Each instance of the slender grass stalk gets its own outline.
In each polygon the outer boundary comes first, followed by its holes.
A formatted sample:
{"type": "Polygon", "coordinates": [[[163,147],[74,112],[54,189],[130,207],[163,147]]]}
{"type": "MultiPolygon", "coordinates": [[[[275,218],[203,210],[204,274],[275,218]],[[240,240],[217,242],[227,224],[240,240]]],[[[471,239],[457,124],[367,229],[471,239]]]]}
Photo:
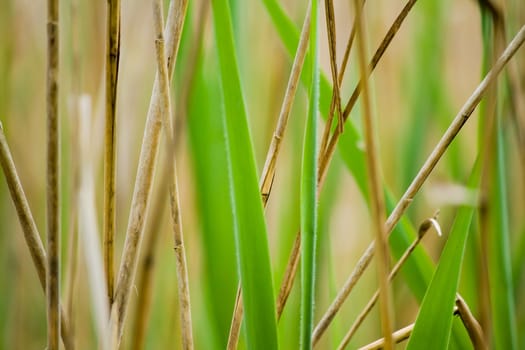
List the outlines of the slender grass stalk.
{"type": "MultiPolygon", "coordinates": [[[[144,225],[144,217],[148,207],[156,161],[162,123],[161,119],[162,103],[159,79],[157,74],[152,94],[139,161],[137,176],[132,201],[125,243],[118,275],[114,301],[112,308],[111,317],[112,334],[116,336],[117,343],[120,343],[130,294],[133,285],[139,254],[141,241],[144,225]]],[[[165,32],[166,42],[166,51],[168,59],[168,72],[170,77],[173,72],[187,8],[187,0],[179,2],[173,1],[170,4],[165,32]]]]}
{"type": "MultiPolygon", "coordinates": [[[[350,54],[351,49],[355,38],[355,20],[352,25],[351,31],[348,38],[342,63],[337,75],[337,83],[339,104],[338,105],[338,115],[340,116],[338,122],[338,128],[340,128],[339,132],[342,133],[344,124],[342,117],[343,113],[342,112],[340,97],[340,87],[342,83],[346,69],[350,54]]],[[[331,98],[329,113],[326,122],[322,138],[320,149],[320,156],[323,156],[326,150],[326,147],[330,136],[336,104],[336,101],[335,88],[331,98]]],[[[361,10],[365,3],[366,0],[361,0],[361,10]]],[[[331,78],[335,81],[333,76],[333,78],[331,78]]],[[[337,65],[334,66],[337,68],[337,65]]]]}
{"type": "Polygon", "coordinates": [[[382,329],[385,340],[385,349],[389,350],[393,348],[391,335],[392,331],[392,310],[388,280],[388,274],[390,257],[388,247],[387,234],[385,231],[384,222],[386,218],[386,212],[385,201],[382,186],[382,178],[375,123],[373,119],[369,93],[368,78],[369,74],[367,64],[365,34],[365,26],[362,18],[359,4],[359,0],[354,0],[354,4],[356,28],[357,54],[361,74],[362,88],[362,101],[363,111],[362,115],[365,135],[366,153],[368,175],[371,200],[371,215],[375,231],[376,243],[378,250],[376,262],[379,284],[380,310],[382,329]]]}
{"type": "MultiPolygon", "coordinates": [[[[300,233],[298,233],[290,254],[279,292],[278,301],[278,310],[282,312],[292,288],[296,273],[300,254],[300,233]]],[[[414,4],[416,0],[409,0],[390,28],[375,54],[371,62],[370,72],[374,69],[405,18],[414,4]]],[[[335,150],[335,145],[338,140],[333,138],[338,137],[337,128],[335,133],[332,137],[333,144],[331,148],[325,149],[325,141],[321,142],[319,161],[318,191],[321,189],[327,172],[328,165],[332,157],[335,150]]],[[[358,85],[352,96],[356,101],[360,91],[358,85]]],[[[350,41],[353,41],[353,36],[351,33],[347,50],[348,54],[345,53],[345,57],[349,55],[349,50],[351,46],[350,41]]],[[[326,124],[323,140],[330,130],[326,130],[330,125],[326,124]]],[[[282,15],[278,8],[276,9],[272,8],[273,12],[282,15]]],[[[341,74],[344,72],[345,64],[342,65],[341,74]]],[[[362,265],[363,270],[367,267],[362,265]]],[[[285,21],[281,19],[281,22],[286,23],[285,21]]],[[[287,47],[291,44],[287,42],[287,47]]],[[[283,34],[283,38],[287,38],[283,34]]],[[[267,2],[264,3],[269,6],[267,2]]]]}
{"type": "MultiPolygon", "coordinates": [[[[405,340],[409,338],[414,328],[414,324],[411,324],[397,331],[396,331],[391,335],[392,341],[396,344],[398,344],[405,340]]],[[[359,348],[359,350],[370,350],[383,349],[385,345],[385,337],[375,341],[363,347],[359,348]]]]}
{"type": "MultiPolygon", "coordinates": [[[[155,252],[159,241],[161,224],[166,202],[166,193],[165,188],[168,187],[168,176],[162,176],[161,180],[159,181],[151,209],[153,215],[149,215],[149,225],[146,225],[144,253],[139,269],[137,286],[138,294],[134,316],[131,348],[135,350],[143,349],[145,345],[145,340],[152,300],[153,292],[154,274],[156,266],[156,256],[155,252]]],[[[167,163],[162,171],[163,175],[167,173],[167,163]]]]}
{"type": "MultiPolygon", "coordinates": [[[[391,282],[395,277],[401,268],[424,237],[431,227],[434,227],[439,235],[441,237],[441,230],[439,225],[436,220],[438,213],[436,213],[433,218],[427,219],[421,224],[418,231],[418,235],[416,238],[404,253],[393,268],[388,277],[388,281],[391,282]]],[[[353,336],[366,318],[373,307],[376,303],[379,297],[380,292],[378,289],[369,301],[368,303],[358,316],[346,334],[338,347],[341,350],[345,348],[349,343],[353,336]]]]}
{"type": "MultiPolygon", "coordinates": [[[[397,33],[408,14],[415,4],[417,0],[408,0],[407,2],[390,27],[375,53],[369,65],[368,74],[371,74],[379,62],[386,50],[397,33]]],[[[322,175],[326,173],[325,169],[333,156],[337,142],[341,134],[340,129],[336,129],[329,142],[323,155],[320,160],[320,171],[322,175]]],[[[361,92],[363,84],[363,79],[357,85],[347,103],[343,112],[343,122],[346,122],[361,92]]],[[[321,177],[321,182],[324,181],[324,176],[321,177]]]]}
{"type": "Polygon", "coordinates": [[[160,0],[155,0],[153,6],[155,33],[156,37],[155,42],[161,99],[161,114],[163,121],[167,142],[167,166],[169,169],[169,192],[172,226],[173,226],[174,246],[176,261],[178,288],[178,294],[180,306],[181,328],[183,349],[188,350],[193,349],[193,341],[191,315],[191,308],[188,275],[186,256],[183,237],[176,169],[174,132],[173,129],[170,94],[169,89],[169,78],[165,55],[164,38],[162,31],[164,26],[163,21],[162,4],[160,0]]]}
{"type": "Polygon", "coordinates": [[[302,244],[301,267],[301,313],[300,336],[300,348],[305,350],[312,349],[312,334],[314,315],[315,295],[315,276],[316,270],[315,263],[317,249],[316,245],[317,237],[317,119],[319,108],[319,80],[320,76],[319,67],[318,18],[318,0],[311,0],[311,16],[310,31],[311,35],[309,49],[311,59],[310,63],[311,83],[309,95],[309,108],[305,131],[301,171],[301,190],[300,194],[301,204],[301,238],[302,244]]]}
{"type": "Polygon", "coordinates": [[[47,53],[47,87],[46,91],[47,113],[47,180],[46,193],[47,225],[47,277],[46,282],[48,339],[47,350],[58,350],[59,346],[60,322],[60,309],[59,305],[60,291],[60,150],[59,141],[60,137],[59,114],[59,108],[58,104],[59,96],[59,4],[58,0],[47,0],[47,38],[48,42],[47,53]]]}
{"type": "MultiPolygon", "coordinates": [[[[491,83],[495,81],[502,69],[518,50],[525,40],[525,26],[523,26],[508,45],[505,50],[485,77],[462,107],[450,125],[423,165],[386,221],[385,225],[387,234],[391,233],[396,224],[397,224],[417,193],[447,149],[450,144],[459,132],[481,100],[491,83]]],[[[323,334],[329,325],[355,285],[369,264],[374,254],[375,246],[375,242],[372,242],[361,257],[336,298],[325,313],[314,330],[314,341],[323,334]]]]}
{"type": "MultiPolygon", "coordinates": [[[[45,293],[46,291],[47,267],[46,263],[47,259],[43,244],[32,214],[13,160],[1,123],[0,124],[0,161],[6,180],[24,235],[25,240],[28,247],[42,287],[45,293]]],[[[62,339],[65,349],[69,350],[74,348],[74,342],[70,335],[66,315],[63,309],[60,310],[61,334],[62,339]]]]}
{"type": "Polygon", "coordinates": [[[108,305],[112,306],[114,293],[114,245],[116,226],[116,199],[115,195],[116,187],[116,126],[117,92],[120,50],[120,0],[108,0],[107,5],[107,27],[106,50],[106,107],[105,130],[104,171],[103,245],[104,253],[104,268],[105,272],[108,297],[108,305]]]}
{"type": "MultiPolygon", "coordinates": [[[[307,10],[304,21],[296,54],[294,60],[277,123],[267,154],[266,159],[259,183],[260,190],[264,208],[267,205],[271,191],[276,169],[276,165],[280,149],[297,89],[307,53],[310,34],[311,10],[311,1],[309,1],[307,10]]],[[[242,295],[239,287],[237,294],[227,347],[229,349],[236,349],[240,332],[243,313],[242,300],[242,295]]],[[[284,294],[280,292],[277,301],[277,314],[279,319],[285,303],[285,300],[280,296],[284,294]]],[[[291,283],[288,287],[291,289],[291,283]]]]}
{"type": "Polygon", "coordinates": [[[333,97],[330,110],[332,113],[332,102],[337,110],[339,132],[343,133],[343,122],[342,115],[340,83],[337,64],[336,37],[336,31],[334,9],[333,0],[325,0],[325,11],[330,57],[330,63],[333,85],[333,97]]]}

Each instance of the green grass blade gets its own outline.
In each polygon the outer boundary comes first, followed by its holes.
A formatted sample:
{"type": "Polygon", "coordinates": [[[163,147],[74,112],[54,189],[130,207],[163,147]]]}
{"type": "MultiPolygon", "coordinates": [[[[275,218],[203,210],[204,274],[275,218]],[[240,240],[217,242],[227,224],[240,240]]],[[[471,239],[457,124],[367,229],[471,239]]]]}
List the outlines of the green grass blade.
{"type": "MultiPolygon", "coordinates": [[[[435,273],[425,295],[417,317],[414,329],[407,346],[407,350],[416,349],[434,349],[439,350],[448,348],[452,329],[453,309],[459,282],[459,278],[466,244],[475,207],[465,206],[459,209],[435,273]]],[[[476,164],[468,182],[468,187],[476,187],[479,181],[480,167],[476,164]]]]}
{"type": "Polygon", "coordinates": [[[230,199],[228,173],[227,169],[224,165],[227,161],[225,133],[225,126],[218,114],[220,110],[221,101],[217,69],[210,56],[206,60],[202,57],[198,65],[194,91],[191,96],[189,104],[188,127],[196,185],[195,189],[201,226],[203,255],[202,259],[205,267],[203,292],[206,300],[207,318],[210,326],[205,333],[211,334],[215,341],[214,348],[223,350],[226,346],[231,312],[234,304],[237,285],[236,263],[235,258],[234,227],[232,216],[232,205],[230,199]]]}
{"type": "Polygon", "coordinates": [[[510,256],[511,256],[509,240],[509,224],[507,198],[506,192],[507,190],[505,174],[503,139],[501,126],[496,133],[497,148],[493,178],[494,182],[490,200],[493,210],[491,210],[492,216],[490,220],[493,226],[489,234],[489,254],[488,258],[489,266],[490,295],[492,312],[493,341],[496,349],[518,349],[514,295],[513,291],[512,270],[510,256]]]}
{"type": "Polygon", "coordinates": [[[311,5],[310,54],[313,59],[311,63],[311,82],[309,98],[309,110],[306,123],[301,174],[301,236],[302,243],[301,266],[301,314],[300,349],[312,349],[312,337],[314,309],[315,271],[317,228],[317,119],[318,110],[319,90],[318,45],[318,0],[312,0],[311,5]]]}
{"type": "Polygon", "coordinates": [[[226,133],[228,148],[228,161],[235,228],[235,235],[243,297],[247,343],[249,349],[278,349],[275,307],[267,236],[262,204],[259,191],[252,144],[247,121],[247,117],[236,58],[229,4],[227,0],[213,0],[212,4],[215,35],[219,59],[221,85],[224,102],[226,133]]]}

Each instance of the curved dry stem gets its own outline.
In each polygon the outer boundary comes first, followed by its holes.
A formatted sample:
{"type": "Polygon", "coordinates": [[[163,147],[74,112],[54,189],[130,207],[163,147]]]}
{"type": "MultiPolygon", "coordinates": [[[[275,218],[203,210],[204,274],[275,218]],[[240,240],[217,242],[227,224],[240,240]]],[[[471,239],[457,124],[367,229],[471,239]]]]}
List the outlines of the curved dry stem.
{"type": "MultiPolygon", "coordinates": [[[[391,282],[395,277],[401,268],[429,230],[433,225],[441,236],[439,227],[434,224],[437,214],[436,213],[433,218],[424,220],[420,226],[418,232],[418,236],[406,250],[393,268],[388,277],[388,281],[391,282]]],[[[358,316],[341,342],[338,349],[344,349],[349,343],[351,339],[366,318],[373,307],[376,303],[379,297],[379,290],[377,290],[369,301],[368,303],[358,316]]]]}
{"type": "MultiPolygon", "coordinates": [[[[46,262],[47,258],[46,253],[33,217],[19,177],[2,127],[0,122],[0,161],[10,193],[13,202],[20,222],[26,243],[28,247],[42,287],[45,294],[46,291],[46,280],[47,276],[46,271],[47,267],[46,262]]],[[[62,308],[60,308],[61,336],[66,350],[74,349],[74,342],[70,335],[66,314],[62,308]]]]}
{"type": "MultiPolygon", "coordinates": [[[[136,271],[144,225],[144,218],[147,211],[157,157],[161,128],[162,99],[158,74],[157,74],[150,103],[139,161],[136,181],[131,206],[125,243],[118,275],[113,308],[117,310],[111,313],[111,327],[117,343],[112,345],[117,346],[120,341],[130,295],[136,271]]],[[[167,24],[165,30],[168,66],[168,76],[172,76],[187,8],[187,0],[170,2],[167,24]]]]}
{"type": "MultiPolygon", "coordinates": [[[[386,233],[390,234],[413,199],[453,140],[467,121],[489,87],[495,80],[503,68],[516,52],[525,40],[525,26],[523,26],[510,43],[489,72],[478,86],[470,97],[463,106],[450,125],[423,165],[414,179],[386,221],[385,226],[386,233]]],[[[372,242],[358,262],[334,301],[321,319],[314,331],[314,339],[321,336],[333,319],[343,303],[372,259],[375,248],[375,242],[372,242]]]]}
{"type": "Polygon", "coordinates": [[[107,3],[107,29],[106,52],[106,103],[104,165],[103,234],[103,246],[104,266],[108,297],[108,304],[110,307],[113,301],[114,289],[114,243],[116,227],[116,199],[115,195],[116,187],[116,117],[117,89],[120,49],[120,0],[109,0],[107,3]]]}

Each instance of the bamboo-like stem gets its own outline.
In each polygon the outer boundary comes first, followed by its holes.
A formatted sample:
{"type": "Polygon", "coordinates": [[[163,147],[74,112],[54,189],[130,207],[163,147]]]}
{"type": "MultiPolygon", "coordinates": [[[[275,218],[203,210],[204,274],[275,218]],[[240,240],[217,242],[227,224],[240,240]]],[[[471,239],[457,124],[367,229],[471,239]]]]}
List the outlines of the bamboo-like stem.
{"type": "Polygon", "coordinates": [[[177,176],[176,171],[175,146],[172,117],[168,70],[166,63],[163,30],[163,23],[162,4],[160,0],[154,0],[153,6],[155,33],[156,38],[155,43],[161,99],[161,114],[167,142],[167,161],[166,163],[169,170],[169,191],[171,220],[173,229],[177,273],[178,289],[178,294],[180,306],[181,328],[183,349],[188,350],[193,349],[193,340],[191,318],[191,307],[188,274],[186,256],[183,237],[177,176]]]}
{"type": "MultiPolygon", "coordinates": [[[[0,161],[11,196],[23,231],[25,240],[31,254],[32,260],[37,272],[39,280],[44,292],[46,292],[47,267],[46,263],[47,259],[43,244],[32,214],[13,160],[3,129],[0,122],[0,161]]],[[[61,335],[64,346],[67,350],[73,349],[73,340],[70,335],[65,312],[62,308],[60,311],[61,315],[60,319],[61,323],[61,335]]]]}
{"type": "MultiPolygon", "coordinates": [[[[407,248],[402,256],[393,268],[388,277],[388,281],[391,282],[412,253],[432,226],[434,225],[439,235],[442,233],[436,223],[437,213],[436,213],[433,218],[425,220],[420,226],[418,231],[418,235],[411,245],[407,248]]],[[[351,339],[368,315],[371,310],[378,300],[380,291],[378,289],[358,316],[346,334],[338,347],[339,350],[344,349],[349,343],[351,339]]]]}
{"type": "MultiPolygon", "coordinates": [[[[124,321],[136,271],[144,225],[145,214],[148,208],[159,143],[162,122],[161,121],[162,101],[158,73],[154,85],[147,118],[139,161],[136,181],[132,201],[125,242],[116,285],[114,303],[111,314],[111,321],[112,333],[116,339],[117,343],[120,343],[124,321]]],[[[165,31],[168,74],[171,78],[173,73],[187,7],[187,0],[171,1],[165,31]]],[[[113,343],[114,347],[119,345],[113,343]]]]}
{"type": "Polygon", "coordinates": [[[376,256],[376,262],[379,286],[380,311],[382,330],[385,340],[385,349],[389,350],[393,349],[392,336],[392,310],[388,280],[388,274],[390,257],[384,223],[386,216],[386,209],[384,195],[382,188],[382,178],[378,147],[377,132],[370,102],[368,79],[369,74],[368,70],[366,53],[365,28],[359,7],[359,0],[354,0],[357,50],[358,62],[360,68],[362,85],[362,105],[363,109],[362,116],[364,128],[366,151],[367,175],[370,192],[372,224],[374,228],[378,253],[376,256]]]}
{"type": "Polygon", "coordinates": [[[47,113],[47,174],[46,197],[47,225],[46,229],[47,241],[47,277],[46,281],[47,311],[47,350],[58,350],[59,346],[60,322],[60,308],[59,304],[60,292],[60,166],[60,143],[59,108],[58,104],[59,96],[59,5],[58,0],[48,0],[47,13],[47,87],[46,91],[47,113]]]}
{"type": "MultiPolygon", "coordinates": [[[[377,65],[407,16],[417,0],[408,0],[405,5],[392,24],[375,53],[369,65],[368,74],[371,74],[377,65]]],[[[326,147],[325,154],[321,157],[319,165],[321,174],[326,174],[326,170],[325,170],[330,162],[334,152],[335,152],[335,147],[341,134],[337,128],[326,147]]],[[[346,122],[361,92],[363,81],[362,79],[355,88],[344,109],[343,114],[343,122],[346,122]]],[[[324,175],[320,181],[324,182],[324,175]]]]}
{"type": "MultiPolygon", "coordinates": [[[[413,330],[415,324],[413,323],[391,334],[392,339],[395,344],[397,344],[409,338],[413,330]]],[[[359,350],[370,350],[383,349],[385,345],[385,338],[380,339],[375,341],[363,347],[359,348],[359,350]]]]}
{"type": "MultiPolygon", "coordinates": [[[[493,83],[503,68],[521,46],[525,40],[525,26],[523,26],[513,39],[488,73],[465,103],[427,159],[397,204],[385,223],[387,234],[391,233],[405,211],[411,203],[413,199],[447,149],[450,144],[459,132],[481,100],[491,83],[493,83]]],[[[321,336],[331,322],[353,288],[369,264],[374,254],[375,246],[375,242],[372,242],[357,263],[357,264],[333,302],[323,316],[314,330],[314,339],[321,336]]]]}
{"type": "MultiPolygon", "coordinates": [[[[287,125],[290,113],[294,100],[308,47],[310,32],[310,12],[311,2],[309,1],[300,37],[299,43],[292,67],[276,127],[271,141],[259,183],[263,206],[266,207],[270,195],[273,182],[275,176],[276,164],[285,130],[287,125]]],[[[237,347],[243,315],[242,296],[241,290],[239,285],[236,298],[232,320],[228,340],[227,349],[231,350],[237,347]]],[[[277,314],[279,318],[285,303],[280,292],[277,301],[277,314]]]]}
{"type": "Polygon", "coordinates": [[[107,0],[107,27],[106,50],[106,95],[106,99],[105,138],[104,161],[104,180],[103,237],[104,269],[105,273],[108,297],[108,305],[111,306],[113,302],[114,290],[114,245],[116,226],[116,199],[115,195],[116,187],[116,121],[117,91],[120,49],[120,0],[107,0]]]}

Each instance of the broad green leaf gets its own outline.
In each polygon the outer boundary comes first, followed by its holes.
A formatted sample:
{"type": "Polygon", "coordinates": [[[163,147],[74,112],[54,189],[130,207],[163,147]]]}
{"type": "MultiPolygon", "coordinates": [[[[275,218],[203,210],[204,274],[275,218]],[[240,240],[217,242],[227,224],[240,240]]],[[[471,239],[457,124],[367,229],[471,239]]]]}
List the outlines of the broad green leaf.
{"type": "Polygon", "coordinates": [[[233,219],[231,215],[232,205],[230,198],[228,172],[225,166],[227,162],[225,131],[225,126],[220,115],[222,109],[216,107],[221,105],[221,101],[217,67],[213,64],[212,57],[201,57],[198,63],[198,70],[195,79],[195,85],[190,100],[188,119],[188,129],[195,175],[195,191],[197,198],[202,237],[203,253],[202,259],[205,267],[205,272],[202,276],[203,280],[203,291],[206,301],[208,328],[207,332],[212,335],[216,342],[213,348],[224,349],[227,343],[227,338],[237,286],[237,280],[235,254],[234,227],[233,219]]]}
{"type": "MultiPolygon", "coordinates": [[[[425,295],[411,336],[406,349],[434,349],[438,350],[447,349],[449,345],[452,328],[454,304],[459,283],[459,279],[466,243],[470,230],[470,226],[475,208],[471,206],[465,206],[460,208],[458,212],[436,270],[425,295]]],[[[477,162],[469,180],[467,186],[472,188],[476,187],[479,182],[480,167],[477,162]]]]}
{"type": "Polygon", "coordinates": [[[319,97],[318,38],[318,0],[311,0],[311,19],[309,52],[312,57],[310,71],[312,75],[309,97],[309,108],[304,139],[302,167],[301,172],[301,193],[300,197],[301,205],[301,247],[302,251],[301,258],[301,317],[300,348],[307,350],[312,348],[312,339],[314,308],[315,274],[317,222],[317,120],[319,97]]]}
{"type": "Polygon", "coordinates": [[[266,227],[258,185],[257,175],[243,94],[241,87],[234,42],[230,10],[228,0],[213,0],[212,5],[215,36],[219,59],[220,75],[225,115],[224,121],[226,126],[227,154],[230,183],[230,194],[232,199],[236,246],[243,296],[247,345],[249,349],[278,349],[275,304],[266,227]]]}

